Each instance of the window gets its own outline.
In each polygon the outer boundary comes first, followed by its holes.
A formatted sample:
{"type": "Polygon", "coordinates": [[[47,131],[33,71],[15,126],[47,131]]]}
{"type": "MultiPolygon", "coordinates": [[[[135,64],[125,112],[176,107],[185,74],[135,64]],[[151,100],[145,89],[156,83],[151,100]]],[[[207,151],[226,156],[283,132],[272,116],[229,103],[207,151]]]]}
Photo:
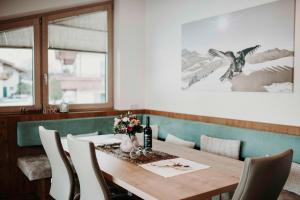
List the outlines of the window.
{"type": "Polygon", "coordinates": [[[112,31],[112,2],[101,3],[46,13],[27,17],[22,19],[16,19],[4,21],[0,21],[0,112],[42,111],[42,109],[47,112],[58,106],[63,102],[69,103],[70,107],[70,111],[98,110],[104,108],[112,108],[113,104],[112,31]]]}
{"type": "Polygon", "coordinates": [[[71,12],[58,15],[50,15],[45,20],[44,26],[46,26],[47,38],[48,43],[47,47],[47,74],[45,74],[47,81],[45,88],[48,92],[45,104],[51,106],[60,104],[64,102],[70,103],[70,108],[75,110],[80,109],[112,107],[112,71],[110,49],[112,47],[110,42],[111,27],[109,17],[111,14],[109,9],[101,7],[97,9],[78,11],[75,13],[71,12]]]}
{"type": "Polygon", "coordinates": [[[49,49],[48,54],[48,65],[49,87],[48,85],[49,95],[48,100],[50,104],[55,105],[60,104],[63,100],[71,104],[99,104],[107,102],[106,83],[106,54],[100,53],[72,51],[56,50],[49,49]]]}
{"type": "Polygon", "coordinates": [[[21,107],[29,107],[40,108],[39,83],[39,78],[37,81],[39,61],[35,51],[38,50],[35,44],[38,40],[38,31],[36,34],[38,20],[29,20],[27,21],[22,21],[17,23],[5,24],[1,24],[0,29],[0,111],[19,111],[21,107]]]}

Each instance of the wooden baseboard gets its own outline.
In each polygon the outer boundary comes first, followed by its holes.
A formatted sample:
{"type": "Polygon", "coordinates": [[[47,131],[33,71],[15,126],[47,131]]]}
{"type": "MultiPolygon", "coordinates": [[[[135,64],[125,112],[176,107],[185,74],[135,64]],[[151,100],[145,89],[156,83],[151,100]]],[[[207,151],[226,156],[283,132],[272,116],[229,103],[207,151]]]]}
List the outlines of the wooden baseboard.
{"type": "MultiPolygon", "coordinates": [[[[0,115],[0,119],[3,118],[13,119],[17,121],[30,121],[49,120],[60,119],[77,118],[92,117],[107,116],[118,115],[123,113],[127,111],[128,110],[119,110],[109,109],[111,110],[95,111],[78,112],[58,113],[60,112],[54,113],[49,113],[45,114],[41,113],[32,113],[18,114],[6,116],[5,117],[0,115]]],[[[134,110],[129,110],[132,112],[136,114],[142,114],[146,111],[143,109],[136,109],[134,110]]],[[[1,126],[1,121],[0,123],[0,128],[1,126]]]]}
{"type": "MultiPolygon", "coordinates": [[[[257,130],[273,132],[300,136],[300,126],[295,126],[276,124],[252,121],[233,119],[216,117],[212,117],[199,115],[188,114],[172,112],[163,111],[146,109],[139,109],[137,110],[130,110],[134,113],[139,114],[150,114],[157,115],[179,119],[191,120],[196,121],[225,125],[242,128],[254,129],[257,130]]],[[[109,110],[105,111],[85,112],[56,113],[52,114],[26,114],[9,116],[8,118],[13,118],[17,121],[29,121],[42,120],[61,119],[70,118],[91,117],[104,116],[117,115],[126,112],[126,110],[109,110]]]]}

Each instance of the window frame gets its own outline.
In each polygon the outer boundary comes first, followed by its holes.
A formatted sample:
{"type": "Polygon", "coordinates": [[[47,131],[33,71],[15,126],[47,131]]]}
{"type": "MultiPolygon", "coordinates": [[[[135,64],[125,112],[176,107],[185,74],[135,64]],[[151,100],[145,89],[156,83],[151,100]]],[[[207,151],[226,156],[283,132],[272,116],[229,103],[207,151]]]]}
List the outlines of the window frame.
{"type": "Polygon", "coordinates": [[[29,26],[33,27],[34,38],[33,55],[33,70],[34,74],[33,76],[34,100],[33,105],[29,105],[9,106],[0,106],[0,113],[19,113],[29,111],[38,111],[42,110],[41,91],[41,84],[40,73],[41,75],[40,66],[41,62],[40,49],[41,36],[40,23],[39,18],[34,18],[32,19],[26,19],[15,21],[9,22],[5,22],[0,24],[0,31],[4,31],[5,30],[21,28],[29,26]]]}
{"type": "Polygon", "coordinates": [[[97,104],[74,104],[69,105],[69,112],[100,111],[114,110],[114,74],[113,51],[114,53],[113,44],[113,1],[106,1],[108,2],[103,2],[84,5],[66,8],[60,10],[43,12],[25,16],[0,20],[0,31],[5,30],[30,26],[34,26],[34,64],[33,68],[34,72],[34,104],[29,106],[24,105],[16,106],[0,106],[0,115],[4,114],[33,113],[41,113],[46,114],[51,113],[60,106],[58,105],[50,105],[48,101],[48,84],[45,83],[44,74],[48,75],[48,21],[55,19],[64,18],[70,16],[99,11],[107,11],[108,40],[107,63],[107,103],[97,104]]]}
{"type": "Polygon", "coordinates": [[[59,19],[93,12],[102,11],[107,11],[107,22],[108,36],[107,67],[107,103],[95,104],[69,104],[69,111],[93,111],[101,109],[113,109],[113,82],[114,84],[113,77],[113,17],[112,2],[102,5],[95,5],[87,7],[81,8],[76,8],[71,10],[65,11],[59,11],[55,13],[46,14],[42,16],[42,54],[41,52],[42,58],[42,72],[41,76],[43,77],[42,85],[43,91],[43,102],[44,112],[50,112],[54,108],[58,108],[59,105],[49,105],[48,76],[48,27],[49,21],[51,21],[59,19]]]}

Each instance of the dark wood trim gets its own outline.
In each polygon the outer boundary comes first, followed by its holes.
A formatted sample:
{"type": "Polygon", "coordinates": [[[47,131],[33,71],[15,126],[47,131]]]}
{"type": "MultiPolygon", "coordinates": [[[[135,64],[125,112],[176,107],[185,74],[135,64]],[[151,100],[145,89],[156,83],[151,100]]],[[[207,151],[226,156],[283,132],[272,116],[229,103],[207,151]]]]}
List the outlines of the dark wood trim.
{"type": "Polygon", "coordinates": [[[29,19],[8,23],[0,23],[0,31],[3,30],[16,29],[26,27],[33,27],[33,34],[34,39],[33,40],[34,44],[32,48],[33,52],[33,60],[34,58],[33,66],[33,70],[34,74],[33,79],[34,88],[33,99],[33,105],[27,106],[28,105],[10,106],[1,106],[0,109],[0,113],[20,113],[21,109],[30,110],[34,111],[41,110],[42,105],[41,104],[41,91],[40,84],[41,86],[40,79],[40,39],[41,35],[39,21],[36,17],[35,19],[29,19]]]}
{"type": "Polygon", "coordinates": [[[203,122],[217,124],[230,126],[242,128],[253,129],[257,130],[273,132],[300,136],[300,128],[299,126],[295,126],[276,124],[260,122],[249,121],[243,120],[233,119],[214,117],[205,116],[188,114],[179,113],[163,111],[153,110],[145,110],[144,113],[149,114],[157,115],[174,118],[179,119],[198,121],[203,122]]]}
{"type": "Polygon", "coordinates": [[[108,72],[107,79],[108,79],[106,83],[107,84],[107,101],[108,101],[111,108],[114,108],[114,79],[115,81],[114,72],[114,19],[113,4],[111,4],[107,6],[108,12],[108,16],[107,14],[108,21],[107,25],[108,33],[108,53],[107,60],[108,58],[107,65],[107,74],[108,72]]]}
{"type": "MultiPolygon", "coordinates": [[[[48,13],[42,15],[42,50],[43,76],[47,76],[47,81],[49,76],[48,74],[49,70],[48,61],[48,25],[51,21],[68,17],[75,16],[82,14],[90,13],[100,11],[106,11],[107,13],[108,49],[107,60],[108,58],[107,71],[107,102],[99,104],[70,104],[69,107],[70,111],[89,111],[105,109],[113,109],[113,84],[114,80],[113,73],[113,15],[112,2],[106,2],[105,4],[101,3],[100,5],[96,4],[92,6],[78,7],[71,9],[54,12],[48,13]]],[[[44,113],[48,113],[51,108],[57,108],[57,105],[50,105],[48,101],[49,94],[48,89],[48,83],[43,79],[43,109],[44,113]]]]}
{"type": "MultiPolygon", "coordinates": [[[[64,113],[47,113],[49,114],[38,113],[18,114],[6,116],[5,117],[9,120],[13,119],[17,121],[30,121],[49,120],[59,119],[78,118],[90,117],[109,116],[118,115],[123,113],[127,111],[128,110],[119,110],[107,109],[105,110],[97,111],[81,112],[83,111],[64,113]]],[[[136,114],[144,114],[146,110],[140,109],[136,109],[138,110],[129,110],[132,112],[136,114]]],[[[4,116],[0,116],[0,118],[4,116]]]]}
{"type": "MultiPolygon", "coordinates": [[[[235,127],[251,129],[265,131],[273,132],[292,135],[296,135],[300,136],[300,126],[296,126],[277,124],[268,123],[243,120],[225,118],[188,114],[172,112],[144,109],[136,109],[131,111],[136,114],[149,114],[162,116],[179,119],[189,120],[202,122],[216,124],[231,126],[235,127]]],[[[4,117],[9,120],[12,119],[19,121],[32,121],[43,120],[60,119],[73,118],[90,117],[105,116],[118,115],[123,113],[128,110],[122,110],[106,109],[99,111],[83,111],[64,113],[49,113],[45,114],[41,113],[32,113],[18,114],[4,115],[0,115],[0,119],[4,117]]]]}
{"type": "Polygon", "coordinates": [[[42,34],[41,43],[41,64],[42,62],[41,76],[42,84],[41,82],[42,88],[42,98],[41,98],[43,106],[43,113],[47,113],[45,102],[48,104],[48,36],[47,21],[47,17],[41,17],[41,36],[42,34]]]}

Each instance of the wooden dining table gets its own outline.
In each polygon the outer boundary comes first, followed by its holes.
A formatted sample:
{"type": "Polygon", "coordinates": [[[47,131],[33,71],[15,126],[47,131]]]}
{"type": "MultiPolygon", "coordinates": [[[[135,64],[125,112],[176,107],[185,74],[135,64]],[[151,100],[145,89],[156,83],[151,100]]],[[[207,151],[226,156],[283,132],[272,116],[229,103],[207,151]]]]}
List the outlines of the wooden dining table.
{"type": "MultiPolygon", "coordinates": [[[[143,199],[150,200],[195,200],[207,200],[214,196],[222,193],[234,191],[239,181],[243,167],[243,162],[241,161],[193,149],[188,148],[158,140],[153,139],[153,150],[164,152],[173,155],[192,161],[210,166],[209,168],[183,174],[166,178],[151,172],[145,169],[140,166],[124,160],[122,160],[114,156],[99,150],[96,150],[96,156],[101,170],[104,176],[111,181],[137,196],[143,199]]],[[[103,141],[117,136],[111,135],[100,135],[98,136],[92,136],[82,137],[82,139],[94,142],[95,145],[103,141]]],[[[62,138],[63,149],[68,153],[68,148],[66,139],[62,138]]],[[[140,143],[142,143],[141,136],[138,136],[140,143]]]]}

